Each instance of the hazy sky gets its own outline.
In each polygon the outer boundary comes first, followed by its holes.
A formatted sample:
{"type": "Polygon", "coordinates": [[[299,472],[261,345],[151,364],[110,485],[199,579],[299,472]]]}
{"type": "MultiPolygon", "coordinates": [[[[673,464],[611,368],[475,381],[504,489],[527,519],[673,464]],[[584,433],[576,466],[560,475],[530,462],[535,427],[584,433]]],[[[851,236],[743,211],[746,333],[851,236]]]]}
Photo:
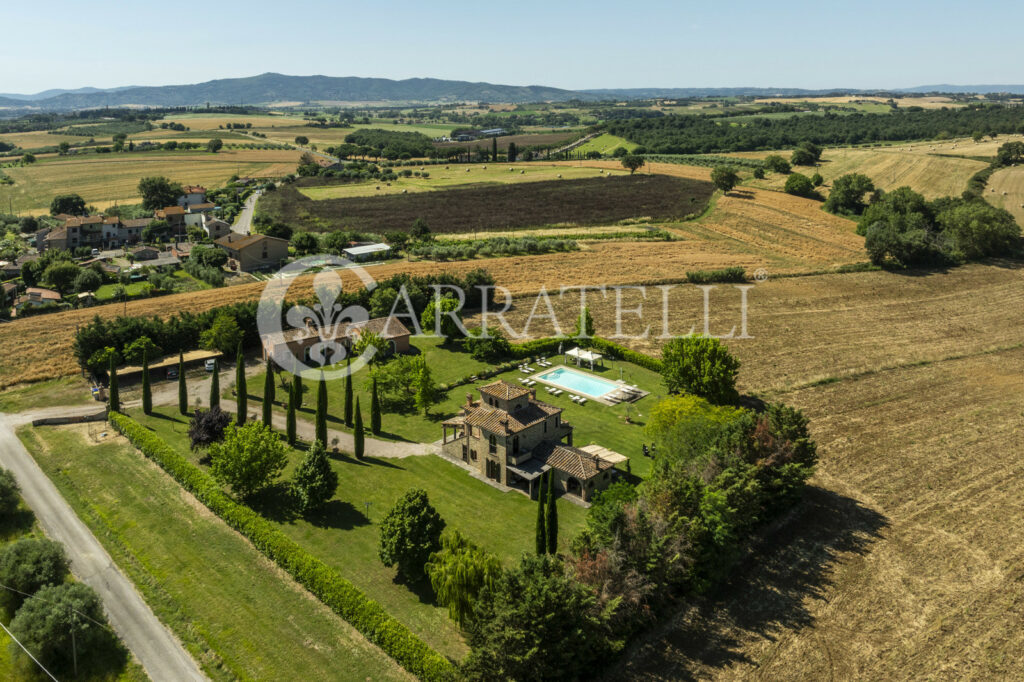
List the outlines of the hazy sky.
{"type": "Polygon", "coordinates": [[[1024,83],[1024,41],[1020,40],[1024,2],[983,0],[972,2],[898,0],[849,2],[786,0],[774,2],[607,1],[417,2],[398,0],[347,2],[322,0],[169,2],[101,0],[2,1],[0,24],[15,28],[0,38],[0,92],[35,92],[50,88],[180,84],[273,71],[294,75],[369,76],[393,78],[430,77],[512,84],[540,84],[573,89],[613,87],[755,86],[884,88],[934,84],[1024,83]]]}

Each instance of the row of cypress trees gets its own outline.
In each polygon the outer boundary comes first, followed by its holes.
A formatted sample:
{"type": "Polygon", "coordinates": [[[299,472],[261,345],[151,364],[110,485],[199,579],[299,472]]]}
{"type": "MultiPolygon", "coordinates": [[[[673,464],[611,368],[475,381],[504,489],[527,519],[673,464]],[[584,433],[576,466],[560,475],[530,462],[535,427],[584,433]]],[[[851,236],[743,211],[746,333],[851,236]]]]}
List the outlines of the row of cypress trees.
{"type": "Polygon", "coordinates": [[[557,553],[558,537],[558,526],[557,509],[554,486],[554,472],[549,470],[546,474],[542,475],[539,485],[538,498],[538,507],[536,525],[536,551],[538,555],[547,553],[553,555],[557,553]]]}
{"type": "MultiPolygon", "coordinates": [[[[355,457],[362,459],[365,448],[365,434],[359,399],[353,400],[352,376],[350,371],[345,377],[344,423],[353,429],[355,457]]],[[[286,437],[288,444],[294,446],[297,440],[296,412],[302,405],[302,380],[300,375],[294,373],[288,400],[286,418],[286,437]]],[[[247,388],[242,347],[238,345],[236,365],[236,423],[240,425],[247,420],[247,388]]],[[[327,394],[326,383],[322,371],[318,387],[315,423],[315,439],[327,446],[327,394]]],[[[262,424],[272,429],[272,408],[276,393],[272,361],[267,358],[262,413],[262,424]]],[[[142,365],[142,411],[147,415],[152,414],[152,396],[149,373],[148,357],[144,353],[142,365]]],[[[178,369],[178,410],[183,415],[188,413],[188,397],[183,356],[179,352],[178,369]]],[[[111,356],[109,370],[109,405],[111,411],[120,411],[119,387],[115,359],[111,356]]],[[[381,408],[376,379],[372,383],[370,430],[375,436],[381,432],[381,408]]],[[[219,408],[219,360],[214,358],[214,363],[209,402],[210,408],[219,408]]]]}

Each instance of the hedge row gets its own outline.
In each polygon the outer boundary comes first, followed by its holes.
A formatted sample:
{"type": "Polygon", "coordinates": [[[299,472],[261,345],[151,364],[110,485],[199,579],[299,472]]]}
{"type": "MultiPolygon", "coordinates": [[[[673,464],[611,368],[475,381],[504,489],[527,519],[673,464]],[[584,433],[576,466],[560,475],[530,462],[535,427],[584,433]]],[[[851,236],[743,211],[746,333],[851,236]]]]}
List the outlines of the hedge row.
{"type": "Polygon", "coordinates": [[[126,415],[111,411],[109,418],[114,427],[145,455],[155,462],[230,526],[248,538],[254,546],[407,670],[424,680],[453,680],[457,671],[453,663],[432,649],[391,616],[376,602],[368,598],[334,570],[304,550],[254,511],[232,500],[209,475],[183,457],[157,436],[126,415]]]}
{"type": "Polygon", "coordinates": [[[696,284],[703,284],[717,282],[746,282],[746,277],[745,268],[738,266],[714,270],[686,271],[687,282],[696,284]]]}
{"type": "Polygon", "coordinates": [[[663,364],[660,359],[629,349],[616,343],[600,337],[594,337],[591,341],[591,346],[598,351],[609,357],[626,361],[654,372],[660,373],[663,368],[663,364]]]}

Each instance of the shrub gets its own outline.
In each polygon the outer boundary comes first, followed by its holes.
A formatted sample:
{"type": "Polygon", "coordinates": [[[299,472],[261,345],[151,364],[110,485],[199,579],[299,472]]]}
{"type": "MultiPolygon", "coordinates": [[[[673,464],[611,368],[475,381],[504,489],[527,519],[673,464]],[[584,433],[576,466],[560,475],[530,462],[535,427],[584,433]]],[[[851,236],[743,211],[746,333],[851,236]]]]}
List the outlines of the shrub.
{"type": "Polygon", "coordinates": [[[388,512],[381,523],[379,557],[386,566],[397,566],[398,574],[410,583],[416,583],[424,577],[425,566],[432,553],[440,549],[440,537],[445,525],[444,521],[430,503],[426,491],[419,489],[408,490],[388,512]]]}
{"type": "Polygon", "coordinates": [[[192,450],[208,447],[214,443],[223,439],[225,430],[231,422],[230,414],[221,410],[218,406],[205,411],[197,408],[189,423],[188,434],[192,450]]]}
{"type": "Polygon", "coordinates": [[[411,673],[425,680],[449,681],[455,678],[455,667],[445,658],[430,648],[400,623],[386,613],[378,603],[369,599],[334,570],[304,550],[268,521],[250,509],[232,500],[209,475],[187,460],[153,433],[123,414],[110,413],[111,423],[145,455],[157,463],[226,523],[249,539],[254,546],[334,611],[411,673]]]}
{"type": "Polygon", "coordinates": [[[743,267],[736,266],[722,269],[707,271],[689,271],[686,273],[687,281],[696,284],[703,284],[715,282],[742,282],[746,281],[746,275],[743,267]]]}
{"type": "Polygon", "coordinates": [[[815,190],[811,179],[806,176],[799,173],[792,173],[787,178],[784,188],[784,192],[794,195],[807,198],[814,198],[818,196],[815,190]]]}
{"type": "Polygon", "coordinates": [[[309,511],[320,507],[334,496],[338,483],[338,477],[328,460],[324,444],[317,440],[310,447],[305,456],[293,475],[292,484],[292,490],[298,502],[298,506],[301,511],[309,511]]]}
{"type": "Polygon", "coordinates": [[[250,422],[240,426],[232,426],[225,430],[223,442],[214,442],[210,447],[211,472],[217,480],[230,486],[236,495],[245,498],[269,486],[285,468],[287,461],[285,445],[275,433],[260,422],[250,422]]]}

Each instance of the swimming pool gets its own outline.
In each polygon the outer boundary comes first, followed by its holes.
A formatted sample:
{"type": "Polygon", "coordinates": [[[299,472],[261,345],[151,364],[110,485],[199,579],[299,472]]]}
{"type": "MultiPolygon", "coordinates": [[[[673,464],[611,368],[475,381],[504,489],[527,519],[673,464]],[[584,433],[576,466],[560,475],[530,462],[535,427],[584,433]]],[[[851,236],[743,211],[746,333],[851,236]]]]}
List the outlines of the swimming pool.
{"type": "Polygon", "coordinates": [[[600,398],[605,395],[620,388],[618,383],[565,367],[561,367],[536,376],[537,380],[562,388],[573,393],[580,394],[593,398],[600,398]]]}

